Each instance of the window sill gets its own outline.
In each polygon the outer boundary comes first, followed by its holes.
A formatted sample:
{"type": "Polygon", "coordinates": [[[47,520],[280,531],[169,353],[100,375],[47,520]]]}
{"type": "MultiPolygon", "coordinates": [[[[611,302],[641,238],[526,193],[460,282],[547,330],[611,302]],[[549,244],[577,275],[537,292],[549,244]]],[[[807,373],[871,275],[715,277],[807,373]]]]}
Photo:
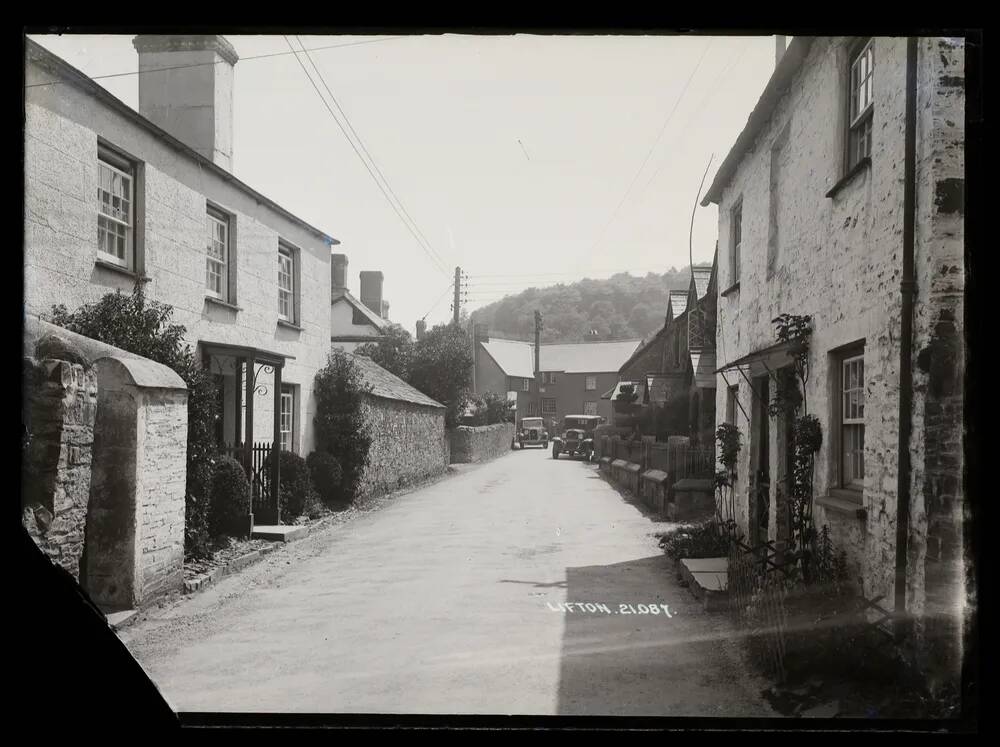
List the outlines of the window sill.
{"type": "Polygon", "coordinates": [[[301,332],[304,328],[292,322],[285,320],[279,319],[277,322],[278,326],[290,329],[301,332]]]}
{"type": "Polygon", "coordinates": [[[236,305],[211,296],[206,296],[205,301],[210,304],[215,305],[238,312],[243,310],[242,308],[236,305]]]}
{"type": "Polygon", "coordinates": [[[867,511],[862,502],[863,493],[859,491],[843,490],[831,490],[829,494],[816,496],[815,502],[829,509],[842,513],[852,515],[859,520],[867,517],[867,511]]]}
{"type": "Polygon", "coordinates": [[[739,290],[740,288],[740,281],[737,281],[730,286],[730,287],[721,292],[720,296],[725,297],[739,290]]]}
{"type": "Polygon", "coordinates": [[[850,170],[826,193],[825,197],[830,198],[834,197],[848,184],[855,179],[856,176],[871,167],[871,157],[866,157],[862,159],[850,170]]]}
{"type": "Polygon", "coordinates": [[[117,264],[100,259],[96,259],[94,264],[100,268],[126,276],[143,283],[149,282],[151,278],[145,275],[117,264]]]}

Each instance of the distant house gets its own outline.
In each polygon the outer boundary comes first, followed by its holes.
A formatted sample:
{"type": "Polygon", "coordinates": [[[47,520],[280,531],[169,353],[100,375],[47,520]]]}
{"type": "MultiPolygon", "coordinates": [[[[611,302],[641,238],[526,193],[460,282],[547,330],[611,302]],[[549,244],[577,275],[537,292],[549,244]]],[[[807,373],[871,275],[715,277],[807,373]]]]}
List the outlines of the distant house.
{"type": "Polygon", "coordinates": [[[333,254],[331,260],[331,345],[351,353],[365,343],[377,343],[383,336],[390,323],[386,317],[389,304],[382,298],[383,284],[383,274],[379,271],[364,271],[360,273],[361,299],[352,295],[347,288],[347,276],[348,258],[343,254],[333,254]]]}
{"type": "MultiPolygon", "coordinates": [[[[639,346],[619,370],[619,381],[639,384],[640,405],[663,408],[665,415],[658,421],[656,436],[662,440],[669,436],[688,436],[694,444],[709,448],[714,446],[715,398],[716,261],[709,265],[694,265],[687,291],[674,290],[669,293],[664,326],[654,337],[639,346]]],[[[618,389],[606,393],[612,401],[618,389]]]]}
{"type": "Polygon", "coordinates": [[[633,340],[575,343],[551,343],[539,344],[537,353],[539,361],[536,377],[535,344],[525,341],[490,338],[484,325],[477,325],[475,345],[475,392],[480,393],[489,391],[517,393],[517,417],[542,416],[548,421],[559,422],[564,415],[579,414],[601,415],[611,422],[611,404],[600,395],[618,382],[618,368],[635,350],[641,341],[633,340]]]}

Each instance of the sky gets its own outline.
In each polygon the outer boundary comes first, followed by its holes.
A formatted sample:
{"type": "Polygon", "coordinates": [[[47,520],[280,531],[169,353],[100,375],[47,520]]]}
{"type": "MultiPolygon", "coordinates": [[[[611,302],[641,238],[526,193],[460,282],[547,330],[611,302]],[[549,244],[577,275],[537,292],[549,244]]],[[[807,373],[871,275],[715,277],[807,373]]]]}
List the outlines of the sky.
{"type": "MultiPolygon", "coordinates": [[[[774,36],[416,35],[402,36],[290,36],[289,41],[300,51],[304,45],[322,75],[322,82],[303,54],[300,58],[327,102],[326,106],[282,36],[226,36],[241,58],[235,68],[233,172],[242,181],[339,241],[349,260],[349,288],[358,295],[360,270],[382,270],[390,318],[412,331],[421,317],[431,326],[449,319],[455,266],[464,271],[468,311],[526,288],[629,272],[637,276],[688,265],[691,217],[700,181],[712,158],[703,193],[745,124],[775,66],[774,36]],[[328,87],[363,145],[385,180],[382,192],[326,107],[341,115],[326,91],[328,87]]],[[[137,71],[132,35],[30,35],[33,39],[91,77],[137,71]]],[[[693,262],[710,262],[717,237],[717,209],[697,207],[693,230],[693,262]]],[[[136,109],[138,76],[131,74],[97,81],[122,101],[136,109]]]]}

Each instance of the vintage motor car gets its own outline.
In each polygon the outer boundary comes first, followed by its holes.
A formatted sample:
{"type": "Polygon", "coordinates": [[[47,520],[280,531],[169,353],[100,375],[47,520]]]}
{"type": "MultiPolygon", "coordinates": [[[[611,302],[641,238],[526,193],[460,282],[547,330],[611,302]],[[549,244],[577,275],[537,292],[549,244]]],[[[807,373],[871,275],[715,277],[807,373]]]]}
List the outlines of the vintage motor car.
{"type": "Polygon", "coordinates": [[[527,445],[534,446],[539,445],[544,449],[548,447],[549,439],[549,435],[541,417],[526,417],[522,419],[520,428],[515,435],[515,441],[522,450],[527,445]]]}
{"type": "Polygon", "coordinates": [[[563,421],[563,431],[561,436],[557,436],[552,439],[552,458],[557,460],[560,454],[566,454],[572,457],[579,456],[591,461],[594,451],[594,429],[605,422],[604,417],[591,415],[566,415],[563,421]]]}

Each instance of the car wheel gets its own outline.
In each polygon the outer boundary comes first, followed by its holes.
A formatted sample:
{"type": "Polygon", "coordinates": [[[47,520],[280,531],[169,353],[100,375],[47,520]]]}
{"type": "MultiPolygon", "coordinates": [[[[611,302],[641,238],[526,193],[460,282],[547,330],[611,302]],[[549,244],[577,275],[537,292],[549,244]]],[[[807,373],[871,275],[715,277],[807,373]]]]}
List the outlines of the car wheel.
{"type": "Polygon", "coordinates": [[[559,452],[556,444],[553,444],[552,451],[552,458],[554,459],[558,459],[559,452]]]}

